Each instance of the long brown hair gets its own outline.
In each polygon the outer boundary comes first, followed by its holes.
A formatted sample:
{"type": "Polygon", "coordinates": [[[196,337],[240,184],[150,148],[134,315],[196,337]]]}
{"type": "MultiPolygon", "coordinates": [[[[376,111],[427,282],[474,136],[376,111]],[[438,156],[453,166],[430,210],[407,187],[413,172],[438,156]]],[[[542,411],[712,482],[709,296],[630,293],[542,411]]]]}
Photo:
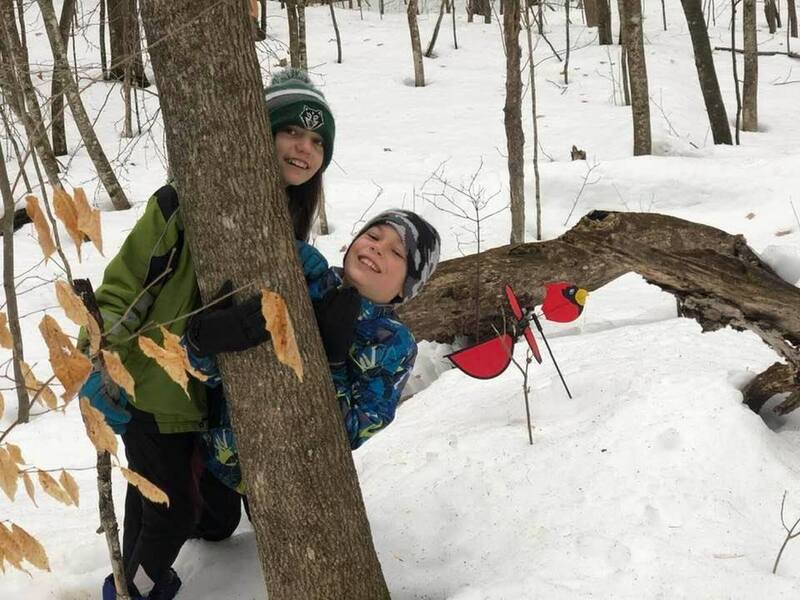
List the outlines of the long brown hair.
{"type": "Polygon", "coordinates": [[[322,197],[322,168],[308,181],[300,186],[288,186],[286,189],[289,200],[289,211],[296,239],[305,241],[309,239],[310,231],[317,214],[322,197]]]}

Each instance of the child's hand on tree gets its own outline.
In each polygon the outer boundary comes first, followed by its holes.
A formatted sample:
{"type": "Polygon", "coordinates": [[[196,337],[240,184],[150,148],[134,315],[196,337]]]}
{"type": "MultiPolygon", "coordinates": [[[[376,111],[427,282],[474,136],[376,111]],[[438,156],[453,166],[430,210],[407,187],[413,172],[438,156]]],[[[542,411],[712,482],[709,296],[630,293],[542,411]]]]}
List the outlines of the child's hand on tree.
{"type": "Polygon", "coordinates": [[[360,312],[361,296],[354,287],[332,289],[318,302],[314,304],[315,315],[329,363],[334,364],[344,362],[355,336],[356,321],[360,312]]]}

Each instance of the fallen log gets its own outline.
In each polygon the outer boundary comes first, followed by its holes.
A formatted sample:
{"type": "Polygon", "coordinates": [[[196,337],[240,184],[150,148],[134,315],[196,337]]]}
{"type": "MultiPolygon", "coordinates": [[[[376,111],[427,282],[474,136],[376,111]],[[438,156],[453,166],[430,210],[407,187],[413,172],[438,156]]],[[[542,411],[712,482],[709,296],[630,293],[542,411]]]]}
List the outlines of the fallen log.
{"type": "Polygon", "coordinates": [[[735,329],[752,331],[786,361],[779,378],[769,377],[769,387],[758,386],[758,376],[751,386],[762,395],[756,399],[744,398],[755,411],[763,405],[765,388],[772,394],[786,392],[791,395],[776,411],[792,410],[800,404],[796,401],[800,380],[800,290],[782,279],[748,247],[742,235],[732,235],[715,228],[660,214],[592,211],[560,237],[549,241],[499,247],[475,255],[444,261],[420,295],[401,308],[400,315],[419,339],[450,343],[458,336],[473,336],[476,330],[481,339],[488,338],[510,318],[503,294],[504,284],[511,283],[523,307],[542,303],[545,282],[570,281],[592,292],[627,272],[636,272],[648,282],[677,297],[679,314],[696,320],[706,332],[729,326],[735,329]],[[481,260],[482,281],[478,290],[474,283],[476,260],[481,260]],[[480,302],[479,319],[476,325],[476,291],[480,302]]]}

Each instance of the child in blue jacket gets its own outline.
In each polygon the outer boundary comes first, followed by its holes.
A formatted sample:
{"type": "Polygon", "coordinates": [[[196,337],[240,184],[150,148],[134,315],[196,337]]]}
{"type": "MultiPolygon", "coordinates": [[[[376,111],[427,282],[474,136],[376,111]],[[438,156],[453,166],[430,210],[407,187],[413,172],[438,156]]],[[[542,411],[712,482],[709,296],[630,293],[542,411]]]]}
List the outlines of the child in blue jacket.
{"type": "MultiPolygon", "coordinates": [[[[410,375],[417,352],[417,345],[410,331],[395,315],[394,308],[416,295],[437,267],[440,249],[440,237],[432,226],[413,212],[402,210],[389,210],[378,215],[365,225],[348,248],[341,268],[328,268],[324,258],[311,246],[302,247],[301,255],[312,301],[351,448],[355,449],[392,422],[400,395],[410,375]]],[[[239,492],[244,493],[236,443],[225,403],[223,398],[217,407],[210,410],[209,431],[200,434],[206,468],[225,484],[239,492]]],[[[210,378],[206,383],[218,387],[220,380],[213,356],[203,356],[203,331],[189,326],[185,340],[191,360],[210,378]]]]}

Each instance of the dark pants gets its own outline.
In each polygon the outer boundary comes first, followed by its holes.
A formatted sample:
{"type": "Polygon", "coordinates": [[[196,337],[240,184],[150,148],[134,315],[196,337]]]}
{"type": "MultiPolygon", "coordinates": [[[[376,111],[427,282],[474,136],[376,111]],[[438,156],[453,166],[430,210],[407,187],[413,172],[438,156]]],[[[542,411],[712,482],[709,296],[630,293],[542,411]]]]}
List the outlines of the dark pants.
{"type": "Polygon", "coordinates": [[[133,485],[128,485],[125,506],[123,541],[123,559],[128,580],[132,581],[140,565],[151,580],[159,581],[172,565],[185,541],[193,536],[215,541],[230,537],[240,521],[241,513],[241,496],[217,480],[201,466],[194,433],[160,434],[151,427],[144,427],[133,420],[122,437],[129,468],[138,473],[163,490],[169,497],[169,506],[148,501],[133,485]]]}

